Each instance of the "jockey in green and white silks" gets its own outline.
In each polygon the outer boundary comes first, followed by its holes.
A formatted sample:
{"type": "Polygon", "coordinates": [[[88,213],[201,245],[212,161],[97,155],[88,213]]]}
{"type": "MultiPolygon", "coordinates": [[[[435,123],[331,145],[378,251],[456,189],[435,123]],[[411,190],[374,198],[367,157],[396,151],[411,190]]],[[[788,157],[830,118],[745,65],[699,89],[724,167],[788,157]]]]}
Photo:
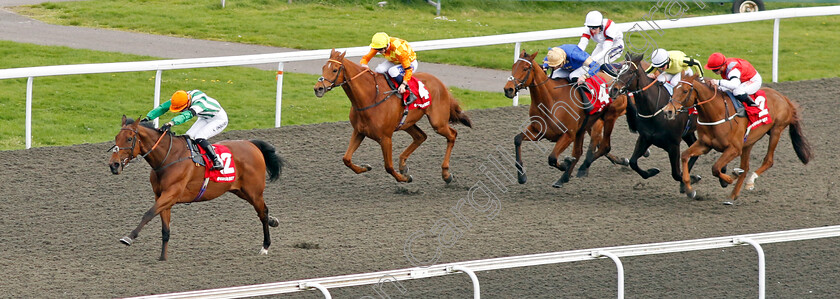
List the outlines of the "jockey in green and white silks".
{"type": "Polygon", "coordinates": [[[207,151],[207,155],[213,163],[213,169],[222,169],[223,165],[211,144],[206,140],[222,132],[228,124],[228,118],[225,111],[221,106],[218,101],[208,96],[203,92],[199,90],[192,90],[188,92],[181,90],[174,93],[170,100],[163,103],[154,109],[147,113],[145,120],[152,120],[157,118],[169,111],[179,113],[168,122],[160,127],[163,131],[173,126],[182,124],[197,116],[198,118],[192,126],[185,134],[193,139],[207,151]]]}

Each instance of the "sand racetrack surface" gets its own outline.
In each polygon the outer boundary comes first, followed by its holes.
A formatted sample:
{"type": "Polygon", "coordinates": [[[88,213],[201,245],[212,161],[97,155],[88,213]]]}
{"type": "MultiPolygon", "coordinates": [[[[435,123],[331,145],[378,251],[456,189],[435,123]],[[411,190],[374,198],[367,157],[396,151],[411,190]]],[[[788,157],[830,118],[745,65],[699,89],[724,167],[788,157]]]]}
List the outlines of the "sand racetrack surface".
{"type": "MultiPolygon", "coordinates": [[[[345,122],[224,133],[213,139],[261,139],[273,144],[288,163],[280,182],[269,184],[264,194],[272,215],[279,217],[280,226],[271,230],[273,243],[269,255],[258,255],[263,235],[252,207],[231,193],[207,202],[174,206],[168,262],[157,262],[160,246],[160,221],[155,217],[129,248],[117,241],[133,229],[154,200],[148,179],[151,167],[143,161],[133,163],[122,175],[112,175],[106,166],[112,142],[0,152],[0,278],[0,297],[125,297],[274,282],[414,267],[403,251],[411,234],[424,233],[412,246],[416,261],[436,259],[440,263],[539,253],[787,230],[840,224],[836,173],[840,166],[835,135],[840,114],[840,78],[769,84],[801,104],[805,130],[815,156],[807,167],[798,161],[786,132],[779,143],[774,167],[758,179],[756,191],[744,191],[733,207],[721,204],[733,187],[721,188],[709,169],[719,153],[700,157],[694,171],[705,179],[697,185],[700,200],[691,200],[678,193],[678,184],[670,179],[665,152],[653,147],[651,157],[640,161],[643,168],[658,167],[664,172],[645,181],[629,168],[613,165],[603,158],[595,162],[588,178],[574,178],[560,190],[550,186],[561,174],[546,164],[546,155],[533,145],[524,145],[524,164],[529,180],[524,186],[502,179],[505,191],[496,188],[484,174],[494,169],[487,156],[497,154],[497,146],[512,153],[514,136],[527,118],[527,106],[468,111],[475,128],[455,126],[459,133],[451,163],[458,180],[447,186],[439,176],[446,141],[431,130],[426,120],[418,123],[430,137],[408,160],[414,183],[398,184],[383,169],[382,154],[377,143],[366,139],[354,157],[355,163],[370,163],[374,170],[357,176],[340,162],[352,128],[345,122]],[[499,207],[485,211],[463,205],[460,210],[471,226],[466,227],[450,212],[475,184],[484,184],[498,199],[499,207]],[[464,233],[448,247],[438,247],[434,226],[452,220],[464,233]]],[[[750,245],[726,249],[623,258],[628,298],[752,298],[757,296],[757,253],[750,245]]],[[[608,298],[616,296],[615,265],[608,259],[479,272],[484,298],[608,298]]],[[[767,292],[769,298],[835,298],[840,292],[840,238],[766,244],[767,292]]],[[[393,288],[385,289],[392,298],[469,298],[473,292],[467,274],[402,282],[404,294],[393,288]]],[[[621,117],[614,135],[612,154],[629,158],[636,138],[621,117]]],[[[370,286],[331,289],[335,298],[379,297],[370,286]]],[[[766,137],[752,152],[752,167],[757,168],[766,150],[766,137]]],[[[411,138],[403,132],[395,133],[395,151],[404,149],[411,138]]],[[[312,291],[277,296],[283,298],[323,298],[312,291]]],[[[114,133],[118,132],[119,115],[114,115],[114,133]]]]}

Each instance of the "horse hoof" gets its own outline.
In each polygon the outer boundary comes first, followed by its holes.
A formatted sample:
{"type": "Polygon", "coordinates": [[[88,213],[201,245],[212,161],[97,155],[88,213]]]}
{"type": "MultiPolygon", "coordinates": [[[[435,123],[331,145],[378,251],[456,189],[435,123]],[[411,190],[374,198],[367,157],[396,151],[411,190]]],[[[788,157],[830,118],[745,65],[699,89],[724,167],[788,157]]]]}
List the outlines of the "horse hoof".
{"type": "Polygon", "coordinates": [[[527,182],[527,178],[526,175],[522,174],[523,175],[518,175],[518,183],[521,184],[525,184],[527,182]]]}
{"type": "Polygon", "coordinates": [[[660,169],[656,168],[652,168],[647,170],[647,176],[643,178],[646,179],[647,179],[651,177],[655,176],[660,173],[660,169]]]}
{"type": "Polygon", "coordinates": [[[690,199],[696,199],[697,195],[697,194],[696,190],[692,190],[692,191],[686,193],[687,197],[690,199]]]}
{"type": "Polygon", "coordinates": [[[721,203],[724,205],[733,205],[735,204],[731,201],[725,201],[721,203]]]}
{"type": "Polygon", "coordinates": [[[127,236],[120,239],[120,242],[127,246],[130,246],[132,244],[133,240],[127,236]]]}
{"type": "Polygon", "coordinates": [[[454,174],[450,174],[449,178],[444,178],[445,183],[448,184],[455,180],[454,174]]]}
{"type": "Polygon", "coordinates": [[[621,160],[620,158],[619,165],[625,166],[629,166],[630,162],[629,164],[629,159],[627,158],[622,158],[621,160]]]}
{"type": "Polygon", "coordinates": [[[568,168],[568,164],[564,162],[561,162],[557,167],[559,170],[565,172],[568,168]]]}
{"type": "Polygon", "coordinates": [[[745,185],[745,189],[749,191],[754,191],[755,189],[755,185],[753,184],[749,184],[749,183],[745,185]]]}
{"type": "Polygon", "coordinates": [[[690,180],[691,184],[694,184],[699,182],[703,178],[699,175],[690,175],[690,180]]]}
{"type": "Polygon", "coordinates": [[[721,187],[725,188],[730,184],[728,183],[724,180],[725,179],[720,178],[719,179],[719,180],[721,187]]]}
{"type": "Polygon", "coordinates": [[[268,249],[266,248],[261,248],[260,253],[260,255],[267,255],[268,253],[268,249]]]}
{"type": "Polygon", "coordinates": [[[577,158],[569,156],[568,156],[564,158],[564,162],[570,164],[575,163],[577,160],[577,158]]]}
{"type": "Polygon", "coordinates": [[[647,157],[651,156],[649,155],[651,154],[649,149],[642,155],[647,158],[647,157]]]}
{"type": "Polygon", "coordinates": [[[585,170],[582,168],[578,170],[577,176],[578,178],[582,178],[587,176],[588,174],[588,170],[585,170]]]}
{"type": "Polygon", "coordinates": [[[680,194],[684,194],[686,188],[684,183],[680,182],[680,188],[679,190],[680,194]]]}
{"type": "Polygon", "coordinates": [[[734,176],[739,176],[745,172],[743,169],[739,168],[734,168],[732,172],[734,176]]]}
{"type": "Polygon", "coordinates": [[[268,219],[268,225],[271,227],[275,227],[279,226],[279,222],[277,218],[273,216],[269,216],[268,219]]]}
{"type": "Polygon", "coordinates": [[[406,175],[408,173],[409,169],[410,168],[406,165],[405,167],[401,168],[400,168],[399,172],[401,173],[399,174],[406,175]]]}
{"type": "Polygon", "coordinates": [[[413,181],[413,177],[410,175],[408,175],[406,183],[411,183],[413,181]]]}
{"type": "Polygon", "coordinates": [[[372,170],[372,166],[368,164],[363,164],[362,167],[365,168],[365,171],[369,171],[372,170]]]}
{"type": "Polygon", "coordinates": [[[559,180],[555,182],[552,186],[552,187],[557,188],[562,188],[564,183],[563,184],[562,180],[559,180]]]}

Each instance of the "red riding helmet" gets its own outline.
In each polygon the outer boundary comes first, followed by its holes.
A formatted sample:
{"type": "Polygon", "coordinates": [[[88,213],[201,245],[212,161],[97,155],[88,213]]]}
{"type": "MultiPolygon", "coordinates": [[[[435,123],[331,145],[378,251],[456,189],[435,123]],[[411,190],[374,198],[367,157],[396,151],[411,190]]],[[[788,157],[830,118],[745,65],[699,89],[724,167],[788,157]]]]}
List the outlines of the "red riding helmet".
{"type": "Polygon", "coordinates": [[[707,69],[712,70],[717,70],[723,67],[725,63],[726,58],[723,54],[719,52],[715,52],[709,57],[707,62],[705,66],[703,66],[707,69]]]}

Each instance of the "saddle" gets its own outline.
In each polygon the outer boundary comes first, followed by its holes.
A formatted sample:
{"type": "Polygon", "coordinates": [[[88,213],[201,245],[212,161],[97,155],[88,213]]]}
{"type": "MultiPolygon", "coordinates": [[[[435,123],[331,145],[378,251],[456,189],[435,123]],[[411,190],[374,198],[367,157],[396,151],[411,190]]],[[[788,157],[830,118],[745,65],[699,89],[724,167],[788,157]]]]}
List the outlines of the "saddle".
{"type": "Polygon", "coordinates": [[[196,144],[194,140],[185,135],[182,136],[185,140],[190,153],[190,157],[193,162],[197,165],[202,166],[206,166],[204,159],[198,144],[196,144]]]}
{"type": "Polygon", "coordinates": [[[733,106],[736,110],[736,115],[739,117],[747,117],[747,113],[743,103],[734,96],[731,91],[725,91],[728,96],[733,106]]]}
{"type": "Polygon", "coordinates": [[[618,70],[620,70],[622,66],[621,64],[617,63],[614,63],[610,64],[602,64],[599,69],[614,79],[618,76],[618,70]]]}
{"type": "MultiPolygon", "coordinates": [[[[412,88],[407,88],[408,97],[403,96],[403,106],[408,106],[415,102],[418,98],[418,96],[410,89],[412,88]]],[[[392,90],[396,91],[398,88],[396,85],[395,79],[386,73],[385,75],[387,80],[386,81],[389,86],[392,90]]]]}

